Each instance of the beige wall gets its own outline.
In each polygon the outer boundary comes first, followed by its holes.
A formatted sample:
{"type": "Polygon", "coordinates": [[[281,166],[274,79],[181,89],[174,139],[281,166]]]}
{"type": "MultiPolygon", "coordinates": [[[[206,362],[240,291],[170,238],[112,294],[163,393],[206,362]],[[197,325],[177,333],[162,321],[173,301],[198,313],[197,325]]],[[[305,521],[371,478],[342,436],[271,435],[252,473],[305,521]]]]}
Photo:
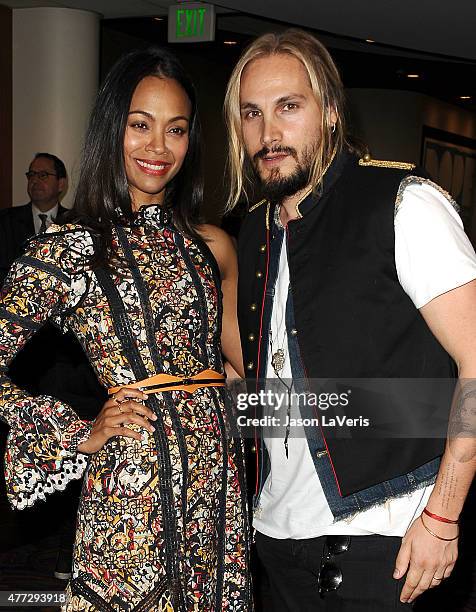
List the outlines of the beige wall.
{"type": "Polygon", "coordinates": [[[70,185],[63,203],[67,206],[71,204],[78,167],[82,140],[98,83],[99,31],[99,16],[92,12],[60,8],[14,9],[13,17],[13,204],[18,205],[27,202],[25,172],[35,152],[43,151],[55,154],[64,161],[70,178],[70,185]]]}
{"type": "Polygon", "coordinates": [[[422,128],[425,125],[470,138],[476,139],[476,115],[464,109],[418,93],[403,91],[355,88],[346,90],[350,120],[353,131],[369,145],[372,155],[376,158],[405,161],[420,163],[422,128]]]}
{"type": "MultiPolygon", "coordinates": [[[[476,136],[476,114],[454,105],[418,93],[388,90],[347,89],[349,115],[354,132],[368,144],[373,157],[388,160],[410,161],[421,164],[422,135],[423,125],[453,134],[475,140],[476,136]]],[[[432,163],[427,162],[426,168],[439,184],[451,193],[461,206],[460,211],[468,234],[476,247],[476,159],[452,152],[446,151],[441,158],[434,153],[429,159],[432,163]]]]}
{"type": "Polygon", "coordinates": [[[12,12],[10,8],[0,5],[0,125],[0,159],[2,160],[0,164],[0,209],[10,207],[12,199],[12,159],[11,155],[12,143],[12,26],[12,12]]]}

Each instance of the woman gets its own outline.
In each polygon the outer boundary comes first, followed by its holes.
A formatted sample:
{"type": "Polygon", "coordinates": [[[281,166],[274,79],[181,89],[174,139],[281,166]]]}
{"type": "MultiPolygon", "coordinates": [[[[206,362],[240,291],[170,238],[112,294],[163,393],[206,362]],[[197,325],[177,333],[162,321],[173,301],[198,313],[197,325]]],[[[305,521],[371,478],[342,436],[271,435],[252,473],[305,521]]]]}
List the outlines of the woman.
{"type": "Polygon", "coordinates": [[[71,225],[54,226],[31,242],[27,253],[15,263],[5,284],[0,303],[0,365],[1,373],[30,336],[49,318],[74,332],[111,397],[93,423],[82,422],[68,406],[48,396],[32,397],[14,386],[3,374],[0,413],[11,427],[6,463],[8,494],[13,505],[21,509],[86,473],[79,510],[72,580],[68,588],[67,610],[160,610],[175,611],[248,610],[250,605],[245,498],[240,444],[230,434],[220,350],[238,371],[242,370],[235,313],[236,260],[232,246],[223,231],[197,223],[202,192],[199,174],[199,126],[193,87],[175,58],[163,50],[151,49],[131,53],[116,63],[100,91],[88,130],[71,225]]]}

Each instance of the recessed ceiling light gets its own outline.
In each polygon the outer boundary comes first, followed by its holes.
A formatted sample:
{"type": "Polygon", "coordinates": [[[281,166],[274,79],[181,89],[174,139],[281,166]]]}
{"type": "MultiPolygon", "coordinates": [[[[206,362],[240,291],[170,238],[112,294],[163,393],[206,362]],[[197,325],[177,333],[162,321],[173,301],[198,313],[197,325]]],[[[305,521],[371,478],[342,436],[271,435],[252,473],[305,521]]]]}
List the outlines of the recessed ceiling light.
{"type": "Polygon", "coordinates": [[[463,100],[470,100],[471,98],[471,96],[460,96],[460,99],[463,100]]]}
{"type": "Polygon", "coordinates": [[[226,40],[222,42],[224,43],[223,44],[232,46],[237,44],[237,41],[230,40],[226,40]]]}
{"type": "Polygon", "coordinates": [[[154,17],[154,20],[161,21],[163,21],[163,18],[161,17],[154,17]]]}
{"type": "Polygon", "coordinates": [[[375,43],[375,41],[371,39],[365,39],[365,42],[370,43],[375,43]]]}
{"type": "Polygon", "coordinates": [[[420,78],[420,75],[416,73],[409,73],[405,76],[407,76],[407,78],[414,78],[412,79],[420,78]]]}

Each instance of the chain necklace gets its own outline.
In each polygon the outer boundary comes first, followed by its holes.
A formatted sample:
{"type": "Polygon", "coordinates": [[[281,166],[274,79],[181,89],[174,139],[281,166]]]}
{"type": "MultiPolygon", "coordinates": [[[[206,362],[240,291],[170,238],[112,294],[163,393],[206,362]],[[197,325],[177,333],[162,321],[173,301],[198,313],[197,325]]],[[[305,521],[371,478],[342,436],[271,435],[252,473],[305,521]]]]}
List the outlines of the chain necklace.
{"type": "Polygon", "coordinates": [[[271,363],[272,367],[277,378],[285,388],[287,393],[286,428],[284,443],[286,458],[287,460],[289,457],[289,450],[288,441],[290,433],[290,417],[293,381],[288,385],[280,374],[285,364],[286,354],[286,346],[287,332],[285,327],[283,347],[279,349],[279,346],[275,352],[273,347],[272,330],[270,329],[269,333],[271,353],[272,354],[271,363]]]}
{"type": "MultiPolygon", "coordinates": [[[[285,388],[287,393],[286,430],[284,442],[286,457],[288,460],[289,456],[288,440],[290,433],[290,423],[291,397],[293,385],[292,376],[290,386],[286,383],[282,376],[283,370],[286,363],[287,353],[289,349],[287,340],[286,313],[290,287],[289,280],[286,292],[284,282],[278,284],[278,290],[275,295],[275,301],[272,312],[269,332],[269,336],[271,357],[271,363],[275,376],[285,388]],[[280,342],[276,343],[277,338],[273,339],[273,329],[280,338],[280,342]]],[[[280,257],[280,269],[284,253],[285,245],[284,243],[280,257]]]]}
{"type": "MultiPolygon", "coordinates": [[[[271,364],[276,376],[278,377],[285,364],[287,343],[287,333],[285,317],[286,315],[286,307],[283,308],[278,295],[278,298],[273,307],[271,319],[271,323],[269,333],[271,352],[271,364]],[[281,342],[275,347],[273,340],[272,328],[281,335],[281,342]]],[[[288,293],[291,286],[288,283],[288,293]]]]}

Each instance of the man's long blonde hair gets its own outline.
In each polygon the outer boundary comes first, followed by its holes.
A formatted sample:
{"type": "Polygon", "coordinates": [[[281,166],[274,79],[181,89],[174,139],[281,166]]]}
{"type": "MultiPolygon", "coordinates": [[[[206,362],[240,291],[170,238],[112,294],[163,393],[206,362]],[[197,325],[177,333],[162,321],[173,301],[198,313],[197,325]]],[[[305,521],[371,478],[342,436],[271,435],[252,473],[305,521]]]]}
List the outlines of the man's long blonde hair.
{"type": "Polygon", "coordinates": [[[242,197],[249,201],[249,190],[252,185],[252,177],[245,161],[246,154],[244,149],[241,125],[240,100],[241,79],[245,67],[254,60],[271,55],[286,54],[293,56],[303,64],[308,74],[312,90],[321,112],[320,138],[316,155],[311,167],[310,184],[315,188],[319,186],[322,177],[332,158],[333,154],[341,149],[345,141],[345,131],[343,111],[344,97],[342,83],[337,69],[329,53],[319,41],[307,32],[296,29],[289,29],[282,33],[268,33],[257,38],[244,52],[235,67],[229,80],[224,103],[224,113],[229,136],[228,171],[230,183],[230,192],[227,203],[226,210],[230,212],[242,197]],[[334,132],[330,120],[330,113],[334,109],[337,119],[334,132]]]}

